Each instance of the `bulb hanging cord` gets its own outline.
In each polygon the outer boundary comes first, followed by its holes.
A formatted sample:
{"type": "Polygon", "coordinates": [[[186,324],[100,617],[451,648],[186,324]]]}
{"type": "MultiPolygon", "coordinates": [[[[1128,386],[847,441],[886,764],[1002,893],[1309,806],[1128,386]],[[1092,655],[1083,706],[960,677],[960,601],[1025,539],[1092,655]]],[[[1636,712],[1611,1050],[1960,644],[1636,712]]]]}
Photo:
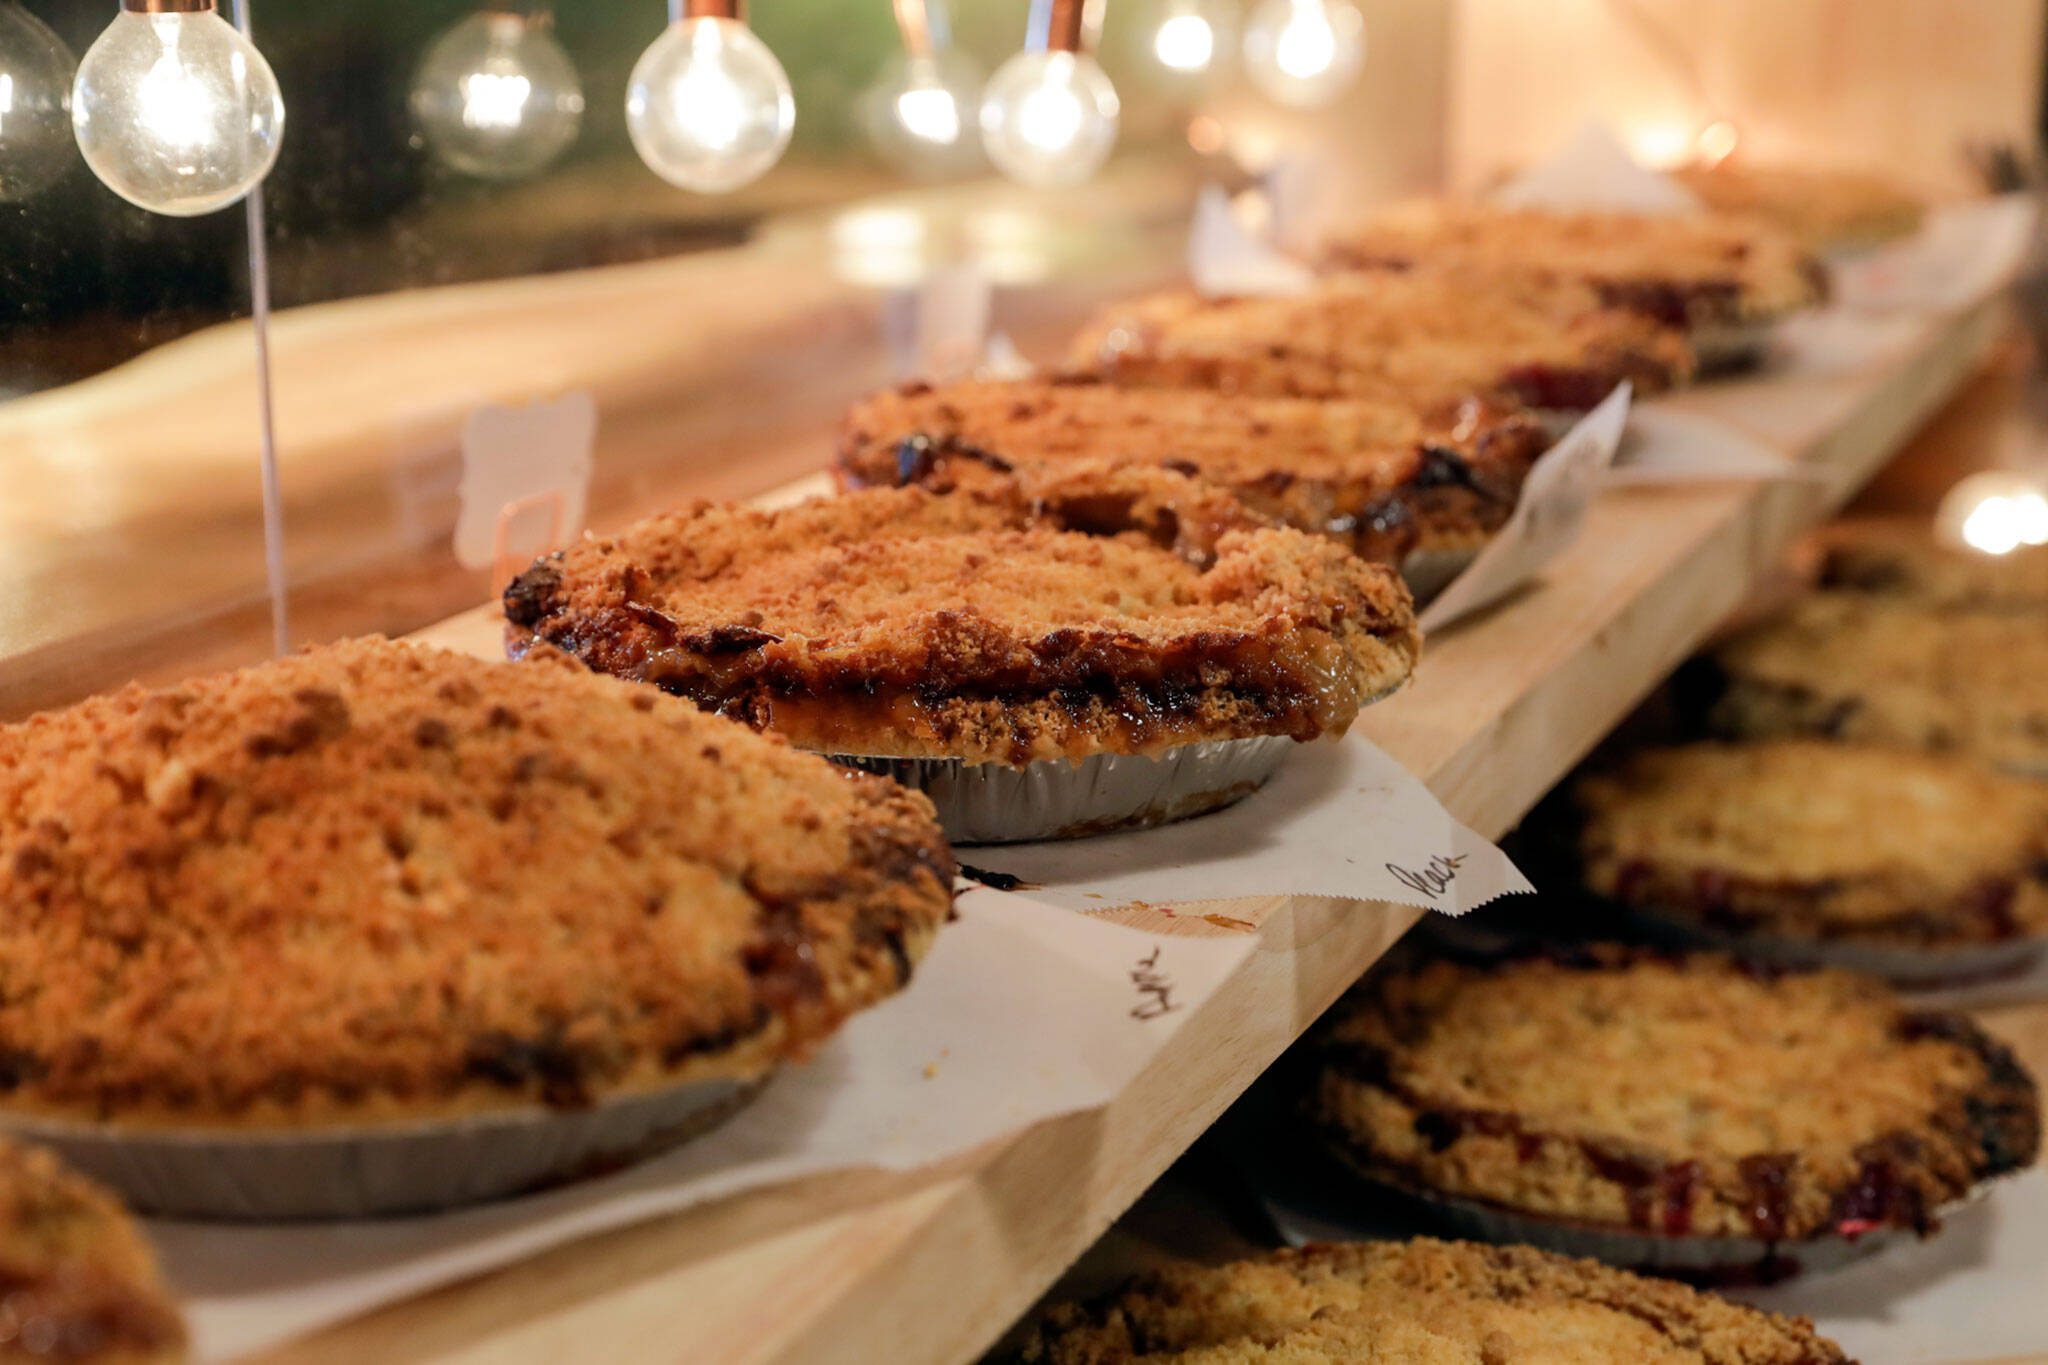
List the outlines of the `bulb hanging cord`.
{"type": "Polygon", "coordinates": [[[893,11],[905,53],[915,59],[929,59],[950,46],[950,33],[944,8],[932,0],[893,0],[893,11]]]}

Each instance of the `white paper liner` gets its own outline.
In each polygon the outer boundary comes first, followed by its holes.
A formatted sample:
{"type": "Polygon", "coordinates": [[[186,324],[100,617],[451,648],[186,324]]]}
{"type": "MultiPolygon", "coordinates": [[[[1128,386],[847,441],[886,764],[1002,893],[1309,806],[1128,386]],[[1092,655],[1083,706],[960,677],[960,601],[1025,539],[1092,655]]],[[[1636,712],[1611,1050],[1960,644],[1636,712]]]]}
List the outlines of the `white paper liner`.
{"type": "Polygon", "coordinates": [[[1676,181],[1641,165],[1609,127],[1598,120],[1588,120],[1558,152],[1503,184],[1492,197],[1507,207],[1575,211],[1597,210],[1658,215],[1694,213],[1703,209],[1700,199],[1676,181]]]}
{"type": "Polygon", "coordinates": [[[1731,481],[1790,481],[1826,485],[1833,477],[1823,468],[1798,462],[1721,422],[1682,409],[1654,404],[1637,407],[1605,481],[1608,487],[1648,486],[1731,481]]]}
{"type": "Polygon", "coordinates": [[[1139,901],[1155,905],[1246,897],[1302,895],[1394,902],[1458,915],[1502,895],[1534,890],[1500,850],[1452,818],[1420,782],[1356,732],[1343,740],[1300,745],[1264,790],[1227,810],[1153,830],[1069,842],[999,846],[977,851],[969,861],[982,868],[1023,879],[1035,899],[1075,910],[1139,901]]]}
{"type": "Polygon", "coordinates": [[[1088,837],[1122,830],[1148,828],[1215,811],[1240,801],[1265,784],[1297,744],[1287,736],[1264,736],[1245,739],[1191,743],[1155,755],[1095,754],[1077,761],[1046,760],[1020,768],[955,760],[830,755],[834,762],[883,775],[926,794],[933,801],[941,827],[954,844],[977,845],[1088,837]]]}
{"type": "Polygon", "coordinates": [[[1935,209],[1915,236],[1831,264],[1835,302],[1847,308],[1880,312],[1898,310],[1943,313],[1963,310],[2012,283],[2027,263],[2039,228],[2040,202],[2031,194],[2017,193],[1935,209]]]}
{"type": "Polygon", "coordinates": [[[1589,507],[1614,460],[1630,410],[1630,386],[1624,382],[1537,460],[1525,481],[1515,511],[1464,572],[1435,598],[1420,616],[1425,633],[1434,632],[1497,601],[1525,583],[1577,539],[1589,507]]]}
{"type": "Polygon", "coordinates": [[[862,1168],[909,1170],[954,1156],[1047,1119],[1100,1106],[1116,1096],[1253,949],[1256,935],[1164,936],[1047,908],[1020,895],[977,890],[962,894],[959,921],[943,930],[907,992],[855,1018],[807,1064],[787,1070],[728,1122],[694,1142],[612,1175],[529,1196],[432,1216],[369,1222],[256,1226],[153,1223],[149,1229],[189,1313],[200,1360],[243,1355],[384,1304],[540,1253],[580,1237],[642,1221],[742,1191],[809,1175],[862,1168]]]}
{"type": "Polygon", "coordinates": [[[109,1184],[138,1212],[172,1217],[271,1221],[354,1218],[433,1211],[505,1197],[674,1146],[713,1128],[750,1098],[761,1083],[713,1079],[604,1102],[582,1111],[552,1111],[537,1106],[447,1121],[306,1132],[152,1131],[0,1115],[0,1131],[49,1146],[77,1168],[109,1184]]]}

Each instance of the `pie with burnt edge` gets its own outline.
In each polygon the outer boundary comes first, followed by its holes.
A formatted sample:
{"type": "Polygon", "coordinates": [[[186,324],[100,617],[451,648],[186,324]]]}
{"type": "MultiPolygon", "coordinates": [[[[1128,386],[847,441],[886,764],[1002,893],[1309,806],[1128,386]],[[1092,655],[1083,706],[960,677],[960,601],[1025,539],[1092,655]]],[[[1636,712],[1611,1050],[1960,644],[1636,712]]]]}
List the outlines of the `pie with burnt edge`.
{"type": "Polygon", "coordinates": [[[920,488],[863,490],[773,511],[700,502],[543,560],[509,586],[505,599],[514,653],[539,640],[565,648],[601,671],[647,683],[820,752],[1011,765],[1104,753],[1153,754],[1194,741],[1342,733],[1362,705],[1404,683],[1420,647],[1410,596],[1390,568],[1364,562],[1328,540],[1269,524],[1224,491],[1166,470],[1079,465],[1025,486],[1009,478],[946,494],[920,488]]]}
{"type": "Polygon", "coordinates": [[[855,487],[970,480],[1014,473],[1026,479],[1088,461],[1172,469],[1226,486],[1248,505],[1290,526],[1330,536],[1368,559],[1398,565],[1412,552],[1470,548],[1482,542],[1510,516],[1529,468],[1549,443],[1541,423],[1524,410],[1474,399],[1429,412],[1406,403],[1234,397],[1207,390],[1125,389],[1080,377],[906,385],[872,395],[851,409],[842,423],[837,460],[842,480],[855,487]]]}
{"type": "Polygon", "coordinates": [[[1933,1232],[1943,1210],[1986,1180],[2030,1165],[2040,1143],[2037,1087],[2006,1049],[1961,1015],[1913,1010],[1880,982],[1833,971],[1771,972],[1712,954],[1672,956],[1596,945],[1567,954],[1475,963],[1440,960],[1388,964],[1341,1002],[1311,1036],[1305,1098],[1307,1115],[1339,1158],[1375,1181],[1562,1229],[1610,1229],[1661,1242],[1696,1237],[1747,1239],[1774,1252],[1819,1238],[1858,1237],[1887,1227],[1933,1232]]]}

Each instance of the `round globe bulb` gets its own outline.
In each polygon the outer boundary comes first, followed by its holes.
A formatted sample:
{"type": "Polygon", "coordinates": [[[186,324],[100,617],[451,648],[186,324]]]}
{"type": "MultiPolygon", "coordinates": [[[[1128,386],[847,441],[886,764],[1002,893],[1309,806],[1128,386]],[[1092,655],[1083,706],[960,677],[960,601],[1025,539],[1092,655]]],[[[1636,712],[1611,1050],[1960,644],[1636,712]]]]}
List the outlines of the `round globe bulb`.
{"type": "Polygon", "coordinates": [[[76,154],[69,113],[75,60],[60,39],[15,0],[0,0],[0,203],[24,201],[56,181],[76,154]]]}
{"type": "Polygon", "coordinates": [[[442,34],[429,48],[413,83],[409,104],[435,158],[452,169],[475,177],[510,180],[538,174],[577,139],[585,104],[578,73],[546,21],[510,11],[487,11],[467,17],[442,34]]]}
{"type": "Polygon", "coordinates": [[[757,179],[779,160],[789,144],[795,121],[794,97],[786,73],[769,48],[742,23],[733,19],[701,17],[675,23],[642,55],[630,78],[626,116],[631,140],[644,162],[664,179],[681,188],[701,193],[728,193],[757,179]]]}
{"type": "Polygon", "coordinates": [[[1115,143],[1121,111],[1116,91],[1100,66],[1091,57],[1066,51],[1033,51],[1018,54],[1000,67],[988,84],[980,112],[980,123],[989,159],[1008,177],[1025,184],[1044,187],[1076,184],[1091,177],[1107,159],[1115,143]]]}
{"type": "Polygon", "coordinates": [[[1936,534],[1949,544],[1991,555],[2005,555],[2022,547],[2048,544],[2048,470],[2033,472],[2010,469],[1983,471],[1964,477],[1944,496],[1936,515],[1936,534]]]}
{"type": "Polygon", "coordinates": [[[274,166],[283,133],[285,111],[273,71],[254,45],[213,11],[136,14],[123,11],[87,52],[79,67],[71,98],[74,133],[88,166],[110,189],[138,207],[169,216],[195,216],[219,210],[244,198],[274,166]]]}
{"type": "Polygon", "coordinates": [[[1364,16],[1349,0],[1263,0],[1247,21],[1244,46],[1247,73],[1256,88],[1279,103],[1303,109],[1330,104],[1352,84],[1366,57],[1364,16]]]}
{"type": "Polygon", "coordinates": [[[975,121],[983,81],[981,69],[967,56],[951,49],[927,55],[898,54],[889,60],[861,99],[863,118],[876,149],[897,169],[915,177],[936,179],[968,174],[982,166],[980,140],[975,121]]]}

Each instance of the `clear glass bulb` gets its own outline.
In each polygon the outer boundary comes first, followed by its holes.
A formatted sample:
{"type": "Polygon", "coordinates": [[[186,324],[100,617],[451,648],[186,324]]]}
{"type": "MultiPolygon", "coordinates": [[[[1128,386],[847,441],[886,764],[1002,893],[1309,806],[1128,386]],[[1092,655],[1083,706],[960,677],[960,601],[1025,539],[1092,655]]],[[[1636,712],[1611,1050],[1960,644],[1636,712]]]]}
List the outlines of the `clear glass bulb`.
{"type": "Polygon", "coordinates": [[[789,144],[795,121],[793,94],[786,73],[769,48],[739,20],[701,16],[674,24],[642,55],[631,76],[627,101],[628,128],[633,144],[644,162],[664,179],[681,188],[701,193],[726,193],[756,180],[779,160],[789,144]]]}
{"type": "Polygon", "coordinates": [[[565,151],[577,138],[585,104],[578,73],[545,19],[503,10],[490,10],[470,16],[450,28],[429,47],[413,83],[409,104],[434,156],[453,170],[481,178],[516,179],[539,173],[565,151]]]}
{"type": "Polygon", "coordinates": [[[1248,77],[1262,93],[1282,104],[1304,108],[1329,104],[1352,84],[1366,57],[1364,15],[1348,0],[1264,0],[1252,13],[1246,26],[1244,49],[1248,77]]]}
{"type": "Polygon", "coordinates": [[[75,59],[58,37],[14,0],[0,0],[0,203],[24,201],[57,180],[76,154],[69,111],[75,59]]]}
{"type": "Polygon", "coordinates": [[[1091,57],[1064,51],[1026,51],[1008,60],[989,81],[980,112],[980,123],[989,159],[1009,178],[1031,186],[1073,185],[1091,177],[1109,156],[1116,139],[1120,114],[1119,98],[1104,71],[1091,57]]]}
{"type": "Polygon", "coordinates": [[[944,178],[972,172],[982,165],[980,139],[975,123],[983,80],[982,70],[966,55],[950,49],[926,55],[898,54],[890,59],[862,98],[862,112],[874,145],[890,163],[905,173],[924,178],[944,178]]]}
{"type": "Polygon", "coordinates": [[[254,45],[213,11],[148,14],[123,11],[85,54],[74,85],[72,115],[76,139],[89,167],[110,189],[141,208],[171,216],[197,216],[242,200],[275,164],[286,114],[273,71],[254,45]]]}

